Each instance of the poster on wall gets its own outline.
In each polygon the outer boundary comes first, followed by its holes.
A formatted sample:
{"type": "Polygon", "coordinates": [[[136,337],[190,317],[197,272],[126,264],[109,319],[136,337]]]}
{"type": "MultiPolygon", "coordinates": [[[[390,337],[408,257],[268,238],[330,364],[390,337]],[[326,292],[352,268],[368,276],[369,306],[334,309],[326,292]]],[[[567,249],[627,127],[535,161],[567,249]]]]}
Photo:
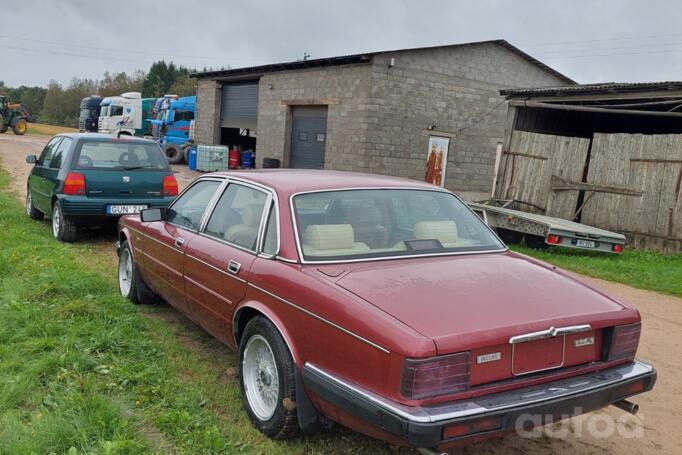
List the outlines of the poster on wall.
{"type": "Polygon", "coordinates": [[[445,175],[448,155],[449,143],[450,139],[448,138],[435,136],[430,136],[428,146],[426,166],[425,181],[439,186],[444,187],[445,181],[445,175]]]}

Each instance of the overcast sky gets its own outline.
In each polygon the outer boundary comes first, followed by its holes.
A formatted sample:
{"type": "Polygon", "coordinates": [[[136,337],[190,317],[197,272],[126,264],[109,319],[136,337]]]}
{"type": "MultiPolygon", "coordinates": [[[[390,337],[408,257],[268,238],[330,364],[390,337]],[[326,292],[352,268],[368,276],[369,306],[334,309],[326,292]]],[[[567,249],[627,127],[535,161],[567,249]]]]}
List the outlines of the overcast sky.
{"type": "Polygon", "coordinates": [[[578,0],[472,0],[468,1],[418,0],[162,0],[121,0],[110,2],[69,0],[19,1],[0,0],[0,78],[8,85],[44,85],[53,79],[65,84],[73,77],[98,79],[106,70],[114,72],[148,68],[152,61],[164,59],[195,67],[238,67],[299,59],[305,51],[314,58],[372,51],[457,43],[502,38],[579,82],[682,80],[682,3],[677,1],[578,0]]]}

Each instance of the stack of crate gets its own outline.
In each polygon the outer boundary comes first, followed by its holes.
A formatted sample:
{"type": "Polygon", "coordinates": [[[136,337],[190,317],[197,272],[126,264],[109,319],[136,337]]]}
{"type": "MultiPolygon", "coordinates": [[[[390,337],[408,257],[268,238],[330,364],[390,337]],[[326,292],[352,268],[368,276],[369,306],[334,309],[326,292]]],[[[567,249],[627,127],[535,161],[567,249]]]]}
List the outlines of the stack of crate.
{"type": "Polygon", "coordinates": [[[197,145],[197,160],[196,171],[206,172],[223,171],[228,170],[228,147],[225,146],[197,145]]]}

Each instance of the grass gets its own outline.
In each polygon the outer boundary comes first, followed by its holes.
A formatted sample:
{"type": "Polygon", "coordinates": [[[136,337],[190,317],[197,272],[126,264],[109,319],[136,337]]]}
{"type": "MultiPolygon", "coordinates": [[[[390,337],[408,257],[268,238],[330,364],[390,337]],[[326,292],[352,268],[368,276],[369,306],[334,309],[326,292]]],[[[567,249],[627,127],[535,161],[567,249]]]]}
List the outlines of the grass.
{"type": "Polygon", "coordinates": [[[660,253],[625,249],[622,255],[603,254],[563,248],[549,249],[540,251],[521,246],[513,246],[513,250],[547,262],[562,268],[593,277],[621,283],[641,289],[650,290],[682,297],[682,255],[667,255],[660,253]]]}
{"type": "Polygon", "coordinates": [[[37,135],[52,136],[60,133],[71,132],[78,132],[77,129],[60,126],[56,126],[52,125],[36,123],[28,123],[28,129],[27,134],[33,135],[37,135]]]}
{"type": "Polygon", "coordinates": [[[341,428],[287,442],[273,441],[254,430],[242,408],[232,354],[224,347],[184,320],[166,306],[135,306],[118,295],[110,255],[85,243],[70,245],[53,241],[48,223],[29,220],[14,196],[7,191],[8,173],[0,171],[0,360],[0,454],[78,454],[219,453],[232,454],[389,453],[389,446],[341,428]]]}

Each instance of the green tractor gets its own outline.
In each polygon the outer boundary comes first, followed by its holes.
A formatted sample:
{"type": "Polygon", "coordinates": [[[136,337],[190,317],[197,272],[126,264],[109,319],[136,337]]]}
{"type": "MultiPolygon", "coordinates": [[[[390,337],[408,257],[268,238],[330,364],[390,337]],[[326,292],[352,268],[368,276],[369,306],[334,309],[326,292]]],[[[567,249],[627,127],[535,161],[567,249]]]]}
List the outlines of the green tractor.
{"type": "Polygon", "coordinates": [[[24,105],[20,103],[11,103],[7,97],[0,95],[0,133],[5,133],[10,127],[15,135],[25,135],[28,129],[28,123],[34,123],[35,119],[24,105]]]}

